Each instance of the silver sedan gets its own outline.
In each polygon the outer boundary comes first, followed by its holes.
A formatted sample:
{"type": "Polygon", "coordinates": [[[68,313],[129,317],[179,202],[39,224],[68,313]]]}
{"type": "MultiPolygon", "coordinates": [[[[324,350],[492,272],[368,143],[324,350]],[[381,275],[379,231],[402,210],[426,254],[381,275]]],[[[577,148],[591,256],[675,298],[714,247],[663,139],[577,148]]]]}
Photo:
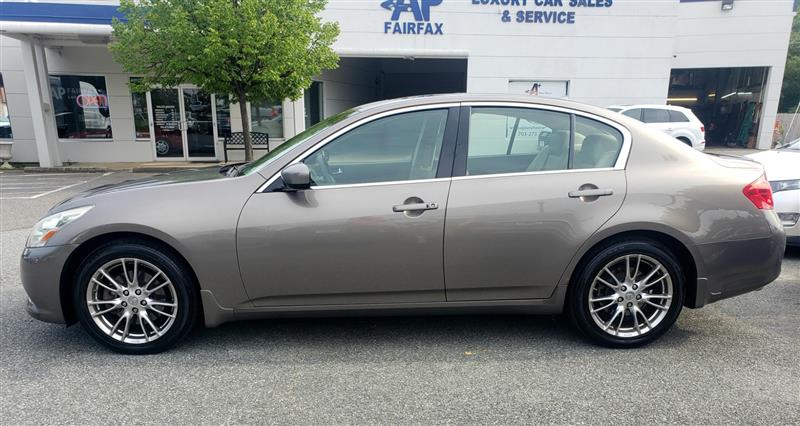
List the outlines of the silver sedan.
{"type": "Polygon", "coordinates": [[[173,346],[199,323],[211,328],[227,321],[282,316],[507,312],[525,314],[564,312],[591,341],[610,347],[636,347],[654,340],[670,328],[683,307],[695,308],[765,286],[779,276],[785,239],[761,165],[748,160],[703,155],[634,120],[606,110],[572,102],[503,95],[440,95],[379,102],[340,113],[310,128],[254,162],[227,167],[183,172],[96,188],[58,204],[34,227],[22,256],[22,282],[29,296],[28,313],[43,321],[81,325],[97,341],[117,351],[134,354],[159,352],[173,346]]]}

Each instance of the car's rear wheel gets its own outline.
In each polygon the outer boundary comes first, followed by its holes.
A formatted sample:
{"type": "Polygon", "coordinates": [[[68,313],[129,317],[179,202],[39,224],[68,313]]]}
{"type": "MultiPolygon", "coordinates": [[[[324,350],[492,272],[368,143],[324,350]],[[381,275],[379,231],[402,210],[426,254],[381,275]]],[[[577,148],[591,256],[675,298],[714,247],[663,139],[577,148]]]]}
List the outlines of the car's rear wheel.
{"type": "Polygon", "coordinates": [[[188,334],[194,326],[197,315],[198,301],[190,275],[185,267],[157,248],[138,242],[131,241],[107,244],[94,250],[83,262],[79,268],[73,294],[73,301],[77,315],[84,329],[99,342],[116,351],[131,354],[144,354],[161,352],[171,347],[188,334]]]}
{"type": "Polygon", "coordinates": [[[677,139],[687,145],[691,147],[693,147],[692,141],[685,137],[678,137],[677,139]]]}
{"type": "Polygon", "coordinates": [[[649,343],[663,334],[672,326],[681,310],[684,297],[684,276],[679,262],[667,247],[655,241],[643,240],[629,240],[615,243],[598,250],[584,265],[575,277],[568,302],[571,318],[579,330],[598,344],[610,347],[636,347],[649,343]]]}

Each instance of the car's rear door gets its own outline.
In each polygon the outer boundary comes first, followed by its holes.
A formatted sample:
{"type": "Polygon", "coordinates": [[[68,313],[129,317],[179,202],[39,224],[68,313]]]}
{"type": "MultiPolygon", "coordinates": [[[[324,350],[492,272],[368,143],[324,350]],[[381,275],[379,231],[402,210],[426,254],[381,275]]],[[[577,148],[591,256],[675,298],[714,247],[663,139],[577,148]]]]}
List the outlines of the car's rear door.
{"type": "Polygon", "coordinates": [[[445,231],[445,273],[447,301],[455,301],[547,298],[552,294],[567,265],[583,243],[619,209],[626,192],[624,164],[630,145],[630,136],[624,128],[603,118],[552,107],[532,108],[526,104],[507,104],[467,103],[463,109],[453,179],[449,195],[445,231]]]}
{"type": "Polygon", "coordinates": [[[386,113],[369,119],[312,149],[298,159],[309,166],[314,183],[310,189],[295,192],[265,191],[254,194],[243,208],[237,232],[237,247],[243,281],[251,300],[256,306],[371,304],[444,301],[443,256],[444,222],[458,119],[459,108],[453,105],[422,106],[386,113]]]}

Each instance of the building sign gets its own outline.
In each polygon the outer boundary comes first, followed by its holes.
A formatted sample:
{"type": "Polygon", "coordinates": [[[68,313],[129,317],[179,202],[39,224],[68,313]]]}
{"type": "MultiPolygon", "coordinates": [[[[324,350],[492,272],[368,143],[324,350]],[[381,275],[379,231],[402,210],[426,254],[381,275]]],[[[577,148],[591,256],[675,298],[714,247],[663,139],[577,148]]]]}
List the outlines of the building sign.
{"type": "Polygon", "coordinates": [[[382,8],[391,11],[390,20],[384,22],[384,34],[390,34],[436,35],[443,35],[443,22],[431,21],[431,8],[442,3],[443,0],[385,0],[380,4],[382,8]]]}
{"type": "Polygon", "coordinates": [[[548,80],[509,80],[508,92],[516,94],[525,94],[531,96],[538,96],[554,98],[566,98],[568,95],[568,81],[548,80]]]}
{"type": "Polygon", "coordinates": [[[576,14],[575,9],[586,8],[609,8],[613,6],[613,0],[471,0],[472,5],[483,6],[501,7],[500,16],[501,21],[505,23],[511,22],[525,24],[574,24],[576,20],[576,14]]]}

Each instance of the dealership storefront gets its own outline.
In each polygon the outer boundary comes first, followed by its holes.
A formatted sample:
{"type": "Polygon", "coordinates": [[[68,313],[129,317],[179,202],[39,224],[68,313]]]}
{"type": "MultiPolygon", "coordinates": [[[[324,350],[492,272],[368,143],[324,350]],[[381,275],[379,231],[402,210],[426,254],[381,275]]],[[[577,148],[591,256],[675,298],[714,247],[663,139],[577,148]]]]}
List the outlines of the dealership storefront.
{"type": "MultiPolygon", "coordinates": [[[[567,98],[601,106],[616,104],[674,104],[692,108],[709,129],[709,144],[736,144],[770,148],[792,20],[792,0],[390,0],[330,0],[323,18],[340,22],[341,34],[334,47],[341,57],[340,67],[318,76],[299,101],[281,100],[248,105],[253,131],[268,135],[272,147],[321,119],[357,105],[381,99],[446,92],[513,93],[567,98]]],[[[63,162],[217,161],[224,158],[222,140],[241,130],[240,109],[225,98],[189,85],[160,89],[141,94],[131,93],[128,83],[137,77],[124,72],[107,51],[116,1],[51,1],[47,3],[3,2],[0,8],[0,138],[13,138],[14,161],[57,165],[63,162]]],[[[233,151],[230,158],[241,158],[242,151],[233,151]]]]}

